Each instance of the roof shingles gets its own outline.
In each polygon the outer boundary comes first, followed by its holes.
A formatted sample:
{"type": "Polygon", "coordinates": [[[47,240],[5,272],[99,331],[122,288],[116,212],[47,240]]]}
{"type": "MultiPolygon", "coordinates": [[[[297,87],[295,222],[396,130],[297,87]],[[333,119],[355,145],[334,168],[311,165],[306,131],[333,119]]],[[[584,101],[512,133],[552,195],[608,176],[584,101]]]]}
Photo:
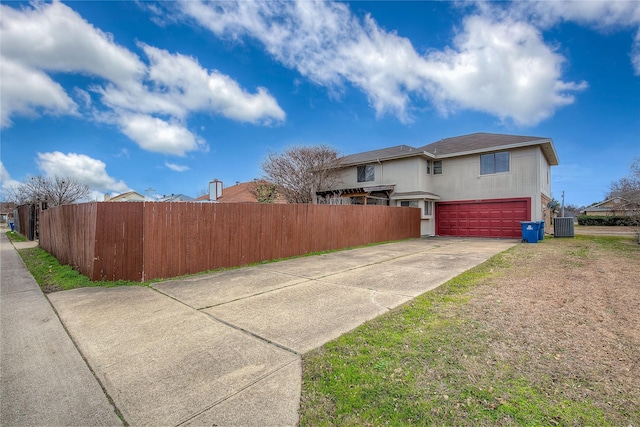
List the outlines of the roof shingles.
{"type": "Polygon", "coordinates": [[[444,139],[421,147],[419,149],[438,156],[467,152],[492,149],[505,146],[523,144],[538,141],[549,140],[549,138],[530,136],[523,136],[486,133],[476,133],[472,134],[444,139]]]}
{"type": "Polygon", "coordinates": [[[558,161],[556,152],[551,139],[543,137],[482,133],[476,133],[444,139],[418,148],[406,145],[402,145],[349,155],[341,158],[340,162],[342,167],[413,156],[424,156],[428,158],[442,158],[475,153],[488,152],[504,148],[521,147],[539,145],[547,159],[550,165],[557,165],[558,161]]]}
{"type": "Polygon", "coordinates": [[[414,147],[406,145],[400,145],[392,147],[386,148],[348,155],[341,158],[340,162],[343,166],[373,162],[380,160],[384,160],[419,154],[421,154],[421,151],[414,147]]]}

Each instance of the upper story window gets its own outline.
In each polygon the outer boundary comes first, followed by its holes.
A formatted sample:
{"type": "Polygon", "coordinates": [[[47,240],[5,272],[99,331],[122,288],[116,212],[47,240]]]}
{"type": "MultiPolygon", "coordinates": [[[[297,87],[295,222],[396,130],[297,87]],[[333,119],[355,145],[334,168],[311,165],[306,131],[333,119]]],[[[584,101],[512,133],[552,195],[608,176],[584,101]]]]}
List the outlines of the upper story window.
{"type": "Polygon", "coordinates": [[[500,152],[482,155],[480,157],[480,175],[488,174],[492,174],[504,172],[509,172],[509,152],[505,151],[504,152],[500,152]]]}
{"type": "Polygon", "coordinates": [[[431,161],[429,160],[427,160],[426,167],[426,171],[427,175],[430,175],[431,173],[431,161]]]}
{"type": "Polygon", "coordinates": [[[357,167],[357,182],[370,182],[375,180],[375,165],[371,164],[369,165],[363,165],[357,167]]]}
{"type": "Polygon", "coordinates": [[[442,161],[434,161],[433,164],[433,171],[434,175],[437,174],[442,174],[442,161]]]}

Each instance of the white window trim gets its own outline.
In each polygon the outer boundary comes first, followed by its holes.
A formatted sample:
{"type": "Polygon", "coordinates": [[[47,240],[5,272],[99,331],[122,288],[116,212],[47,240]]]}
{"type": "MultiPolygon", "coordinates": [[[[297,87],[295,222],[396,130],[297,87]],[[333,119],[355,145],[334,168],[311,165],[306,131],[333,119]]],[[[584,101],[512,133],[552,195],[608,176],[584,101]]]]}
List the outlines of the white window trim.
{"type": "MultiPolygon", "coordinates": [[[[504,151],[499,151],[488,153],[484,153],[480,155],[478,159],[479,161],[478,166],[479,164],[479,177],[487,176],[498,175],[510,174],[511,172],[512,161],[511,156],[511,150],[502,150],[504,151]],[[495,161],[495,155],[500,153],[507,153],[508,157],[508,170],[502,172],[482,173],[482,157],[486,155],[494,155],[494,163],[495,161]]],[[[494,166],[495,169],[495,163],[494,166]]]]}
{"type": "Polygon", "coordinates": [[[441,160],[434,160],[432,163],[432,175],[441,175],[443,174],[444,166],[444,162],[441,160]],[[440,173],[436,173],[435,170],[435,163],[438,162],[440,163],[440,173]]]}
{"type": "Polygon", "coordinates": [[[356,182],[359,183],[375,182],[376,180],[376,171],[375,164],[366,164],[364,165],[360,165],[356,166],[356,182]],[[366,174],[367,176],[366,169],[370,166],[373,170],[373,179],[371,180],[366,180],[366,174]],[[365,180],[361,181],[359,180],[358,171],[358,170],[361,166],[365,169],[364,173],[365,177],[365,180]]]}
{"type": "Polygon", "coordinates": [[[396,206],[401,207],[412,207],[410,206],[402,206],[402,203],[406,203],[417,202],[418,206],[413,208],[420,208],[421,215],[421,219],[433,219],[434,215],[435,204],[433,200],[413,199],[397,199],[396,202],[396,206]],[[427,203],[431,203],[431,215],[425,215],[425,208],[427,203]]]}
{"type": "Polygon", "coordinates": [[[431,200],[424,200],[424,203],[422,211],[422,218],[433,218],[434,214],[434,210],[435,206],[433,201],[431,200]],[[431,203],[429,204],[431,204],[430,214],[426,214],[425,212],[427,204],[431,203]]]}

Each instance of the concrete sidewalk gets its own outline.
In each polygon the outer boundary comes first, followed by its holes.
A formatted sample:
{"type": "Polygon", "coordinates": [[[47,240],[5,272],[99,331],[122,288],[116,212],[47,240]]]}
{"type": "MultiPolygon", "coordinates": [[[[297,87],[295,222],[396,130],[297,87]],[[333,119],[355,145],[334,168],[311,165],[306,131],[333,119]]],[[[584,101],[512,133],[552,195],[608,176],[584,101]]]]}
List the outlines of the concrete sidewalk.
{"type": "Polygon", "coordinates": [[[513,240],[463,239],[432,238],[412,240],[284,261],[157,283],[152,287],[88,288],[49,294],[49,298],[69,332],[127,422],[133,425],[191,425],[272,426],[297,425],[300,393],[301,369],[300,355],[425,292],[496,254],[518,244],[513,240]]]}
{"type": "MultiPolygon", "coordinates": [[[[122,424],[100,386],[63,327],[51,306],[4,233],[0,233],[0,420],[1,426],[54,425],[81,425],[90,426],[122,424]]],[[[29,246],[34,246],[33,242],[28,242],[29,246]]]]}

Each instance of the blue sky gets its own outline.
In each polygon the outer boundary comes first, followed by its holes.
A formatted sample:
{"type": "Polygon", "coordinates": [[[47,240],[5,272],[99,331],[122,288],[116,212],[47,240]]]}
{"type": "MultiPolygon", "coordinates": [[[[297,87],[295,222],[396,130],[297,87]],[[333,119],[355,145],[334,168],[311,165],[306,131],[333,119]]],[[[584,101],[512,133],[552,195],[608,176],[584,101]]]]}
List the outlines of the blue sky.
{"type": "Polygon", "coordinates": [[[443,138],[478,132],[489,132],[552,137],[561,163],[552,169],[552,192],[558,200],[564,190],[566,204],[586,205],[602,200],[611,182],[627,175],[632,158],[640,155],[640,2],[351,2],[205,2],[191,0],[154,2],[98,1],[43,3],[2,2],[0,17],[1,175],[3,188],[37,174],[71,176],[95,190],[95,196],[152,188],[159,194],[183,193],[194,197],[207,188],[208,181],[218,177],[226,186],[260,177],[260,164],[268,152],[278,152],[291,145],[322,144],[333,146],[343,155],[401,144],[421,146],[443,138]]]}

